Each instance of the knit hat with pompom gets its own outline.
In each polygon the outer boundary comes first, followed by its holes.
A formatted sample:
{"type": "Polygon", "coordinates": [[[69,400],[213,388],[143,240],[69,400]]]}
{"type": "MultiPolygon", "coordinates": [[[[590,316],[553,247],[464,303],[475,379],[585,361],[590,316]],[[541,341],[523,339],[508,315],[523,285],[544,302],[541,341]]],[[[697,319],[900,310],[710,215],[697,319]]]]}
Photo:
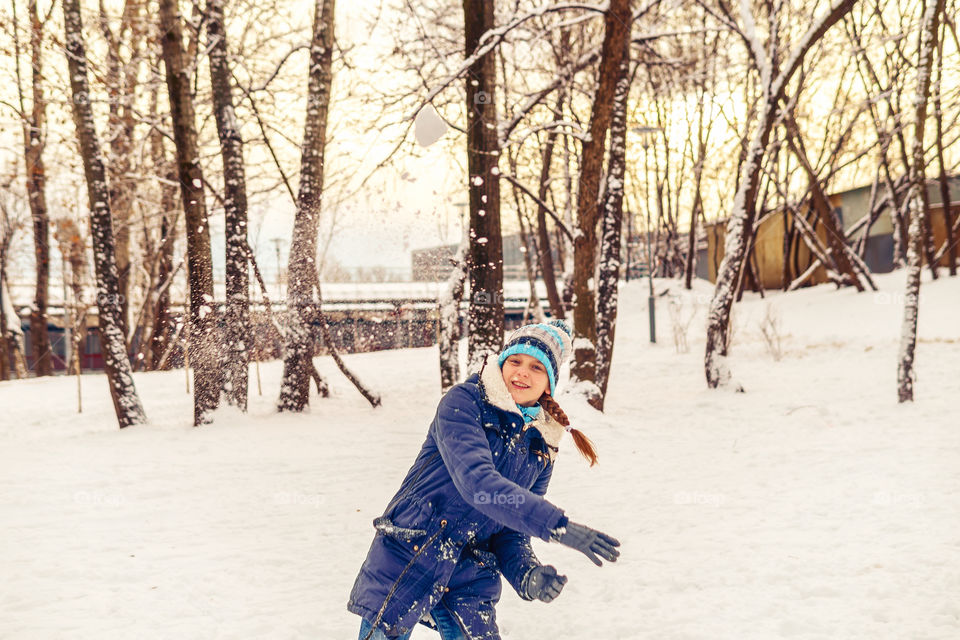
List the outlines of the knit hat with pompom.
{"type": "Polygon", "coordinates": [[[547,370],[551,396],[555,391],[555,387],[560,368],[572,351],[572,331],[568,324],[562,320],[556,319],[549,322],[525,325],[515,330],[508,339],[505,347],[498,357],[498,365],[502,368],[503,363],[511,354],[522,354],[532,356],[541,362],[547,370]]]}

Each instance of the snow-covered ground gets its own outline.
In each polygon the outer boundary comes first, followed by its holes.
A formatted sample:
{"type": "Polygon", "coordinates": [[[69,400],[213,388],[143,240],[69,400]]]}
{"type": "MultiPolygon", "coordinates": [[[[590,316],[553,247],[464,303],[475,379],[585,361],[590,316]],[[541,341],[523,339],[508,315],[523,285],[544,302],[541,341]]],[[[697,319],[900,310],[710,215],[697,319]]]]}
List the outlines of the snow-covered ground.
{"type": "MultiPolygon", "coordinates": [[[[623,287],[607,413],[597,414],[578,398],[561,394],[557,400],[597,445],[601,463],[591,470],[567,441],[547,496],[573,518],[621,539],[621,561],[597,568],[578,552],[534,540],[540,560],[554,564],[571,579],[559,598],[550,604],[522,602],[506,583],[497,616],[504,639],[769,639],[773,638],[956,639],[960,634],[960,278],[924,282],[921,298],[915,404],[897,405],[895,380],[904,276],[899,273],[878,277],[881,293],[838,292],[828,285],[762,300],[750,294],[736,307],[731,372],[747,393],[706,390],[703,379],[703,316],[712,289],[701,282],[693,294],[681,293],[675,282],[657,282],[676,293],[658,299],[659,344],[648,343],[645,280],[623,287]],[[681,300],[680,315],[693,313],[686,354],[673,348],[670,299],[681,300]],[[758,326],[765,317],[779,318],[783,358],[772,358],[758,326]]],[[[418,451],[439,398],[439,373],[435,348],[349,355],[346,362],[383,397],[383,407],[373,410],[325,357],[316,360],[335,392],[304,415],[275,414],[280,364],[261,364],[263,396],[252,376],[250,413],[221,410],[215,424],[194,430],[183,370],[135,375],[150,425],[118,431],[103,376],[83,376],[83,414],[76,414],[76,378],[0,382],[0,638],[277,638],[356,639],[360,621],[344,604],[374,532],[372,526],[418,451]]],[[[419,627],[413,640],[439,637],[419,627]]]]}

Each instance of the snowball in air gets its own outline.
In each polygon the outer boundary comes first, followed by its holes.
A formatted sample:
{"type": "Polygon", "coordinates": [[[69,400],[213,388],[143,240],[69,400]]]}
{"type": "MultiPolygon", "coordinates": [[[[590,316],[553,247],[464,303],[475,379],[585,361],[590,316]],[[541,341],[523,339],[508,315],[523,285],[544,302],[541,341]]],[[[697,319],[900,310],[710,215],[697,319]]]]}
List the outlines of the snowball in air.
{"type": "Polygon", "coordinates": [[[417,141],[421,146],[426,147],[431,145],[442,137],[448,128],[446,124],[440,117],[432,105],[428,104],[418,112],[415,121],[415,136],[417,141]]]}

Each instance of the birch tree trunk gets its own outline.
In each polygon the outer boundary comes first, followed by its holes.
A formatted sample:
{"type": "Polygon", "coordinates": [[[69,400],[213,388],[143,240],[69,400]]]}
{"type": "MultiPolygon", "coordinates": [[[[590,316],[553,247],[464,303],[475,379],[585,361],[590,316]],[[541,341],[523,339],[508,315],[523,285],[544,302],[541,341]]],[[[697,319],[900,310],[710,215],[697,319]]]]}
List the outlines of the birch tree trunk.
{"type": "Polygon", "coordinates": [[[43,94],[42,43],[43,27],[39,18],[36,0],[28,2],[28,14],[30,22],[31,98],[31,111],[28,117],[23,106],[23,89],[19,81],[19,66],[17,77],[21,108],[24,118],[22,125],[26,176],[26,187],[33,225],[35,268],[35,289],[33,305],[30,314],[30,332],[34,371],[37,376],[52,375],[51,347],[47,325],[47,306],[49,283],[50,259],[49,244],[50,240],[49,221],[45,190],[46,172],[43,158],[46,136],[46,102],[43,94]]]}
{"type": "Polygon", "coordinates": [[[311,330],[312,312],[315,308],[313,289],[318,277],[316,269],[317,232],[322,203],[326,133],[332,82],[332,53],[334,45],[334,0],[315,0],[314,26],[311,47],[307,110],[301,156],[301,174],[288,268],[288,287],[287,296],[288,318],[285,337],[283,378],[278,405],[279,411],[302,411],[309,403],[309,385],[313,368],[314,337],[311,330]]]}
{"type": "Polygon", "coordinates": [[[909,242],[907,250],[907,275],[898,371],[898,399],[901,403],[913,400],[914,364],[922,255],[924,247],[925,223],[929,209],[925,177],[924,137],[930,86],[931,67],[939,31],[939,18],[944,6],[944,0],[928,1],[924,11],[918,41],[918,82],[916,96],[914,100],[915,110],[914,135],[912,147],[910,209],[909,242]]]}
{"type": "Polygon", "coordinates": [[[63,0],[66,53],[70,79],[73,113],[88,190],[97,292],[100,338],[105,370],[120,428],[142,423],[146,420],[132,377],[130,364],[119,319],[120,313],[117,267],[115,261],[112,229],[105,170],[96,133],[89,97],[86,54],[82,36],[82,26],[79,0],[63,0]]]}
{"type": "Polygon", "coordinates": [[[193,102],[190,86],[190,74],[184,63],[181,21],[177,0],[160,0],[159,8],[163,55],[177,157],[178,172],[187,234],[187,258],[190,295],[190,358],[194,365],[194,426],[212,422],[211,412],[218,407],[221,375],[219,361],[214,308],[211,249],[202,173],[200,165],[193,102]]]}
{"type": "Polygon", "coordinates": [[[233,102],[224,18],[224,0],[207,0],[207,27],[211,82],[224,173],[226,254],[225,265],[226,287],[225,341],[222,352],[223,388],[227,402],[246,411],[247,405],[249,353],[247,343],[250,339],[249,286],[248,262],[246,257],[247,235],[247,202],[242,139],[239,131],[233,102]]]}
{"type": "MultiPolygon", "coordinates": [[[[500,352],[504,336],[502,239],[500,226],[499,147],[497,128],[495,51],[491,50],[474,63],[466,76],[467,139],[470,234],[470,298],[468,310],[468,370],[475,370],[486,354],[500,352]]],[[[463,0],[465,35],[465,56],[471,56],[478,46],[482,35],[495,26],[495,9],[493,0],[463,0]]]]}
{"type": "Polygon", "coordinates": [[[130,244],[130,229],[138,181],[130,177],[134,164],[133,159],[135,118],[132,103],[137,92],[140,49],[145,31],[141,9],[143,0],[128,0],[124,3],[119,31],[115,34],[110,27],[104,4],[101,0],[99,9],[100,25],[109,52],[106,58],[106,84],[109,92],[108,121],[110,155],[107,165],[118,272],[121,309],[121,328],[129,338],[134,334],[130,324],[129,297],[131,269],[130,244]],[[122,58],[124,50],[130,50],[130,58],[125,64],[122,58]]]}
{"type": "Polygon", "coordinates": [[[615,88],[610,129],[610,149],[603,209],[597,313],[597,384],[601,393],[595,408],[603,411],[613,354],[618,304],[618,293],[622,223],[622,208],[624,192],[627,115],[627,106],[631,82],[629,40],[624,38],[622,45],[624,49],[615,88]]]}
{"type": "MultiPolygon", "coordinates": [[[[578,218],[574,244],[574,306],[573,313],[575,337],[571,374],[573,380],[588,383],[597,383],[597,318],[595,273],[597,264],[597,228],[600,217],[600,186],[606,135],[610,124],[615,88],[630,37],[631,13],[630,0],[611,0],[605,16],[605,31],[597,84],[592,107],[588,136],[582,146],[577,208],[578,218]]],[[[602,407],[602,392],[595,385],[588,393],[588,402],[598,409],[602,407]]]]}

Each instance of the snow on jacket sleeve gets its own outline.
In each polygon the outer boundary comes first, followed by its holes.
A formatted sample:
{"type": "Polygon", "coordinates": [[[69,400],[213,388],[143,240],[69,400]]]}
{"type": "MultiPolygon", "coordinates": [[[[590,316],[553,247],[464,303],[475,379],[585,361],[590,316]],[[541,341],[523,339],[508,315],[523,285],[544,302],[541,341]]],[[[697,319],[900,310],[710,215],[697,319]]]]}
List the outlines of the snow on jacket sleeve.
{"type": "Polygon", "coordinates": [[[563,517],[563,511],[540,496],[503,477],[496,469],[488,440],[483,428],[478,392],[472,392],[467,385],[456,385],[441,399],[431,431],[445,465],[459,494],[473,508],[506,527],[549,541],[551,531],[563,517]]]}
{"type": "MultiPolygon", "coordinates": [[[[505,527],[500,531],[492,536],[490,542],[491,550],[495,553],[501,572],[522,599],[527,600],[533,599],[526,594],[523,583],[524,579],[530,570],[541,564],[534,552],[530,543],[530,538],[527,534],[505,527]]],[[[545,495],[553,470],[553,464],[549,464],[540,475],[531,490],[535,495],[545,495]]]]}

